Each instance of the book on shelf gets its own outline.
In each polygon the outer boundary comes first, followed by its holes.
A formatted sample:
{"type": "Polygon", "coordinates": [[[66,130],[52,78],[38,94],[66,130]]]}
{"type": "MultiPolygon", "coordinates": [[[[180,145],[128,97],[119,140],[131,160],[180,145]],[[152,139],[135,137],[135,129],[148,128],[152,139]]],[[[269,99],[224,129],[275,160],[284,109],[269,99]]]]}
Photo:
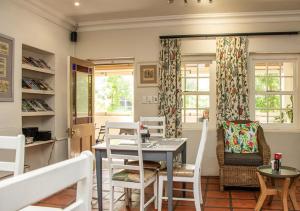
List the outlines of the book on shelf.
{"type": "Polygon", "coordinates": [[[22,81],[22,88],[29,89],[40,90],[49,91],[53,91],[53,89],[49,86],[48,82],[47,84],[44,80],[39,79],[23,78],[22,81]]]}
{"type": "Polygon", "coordinates": [[[25,112],[38,112],[53,111],[52,109],[44,100],[40,99],[22,99],[22,111],[25,112]]]}
{"type": "Polygon", "coordinates": [[[23,56],[22,61],[23,64],[27,64],[35,67],[46,69],[51,69],[51,68],[44,60],[39,58],[27,57],[23,56]]]}

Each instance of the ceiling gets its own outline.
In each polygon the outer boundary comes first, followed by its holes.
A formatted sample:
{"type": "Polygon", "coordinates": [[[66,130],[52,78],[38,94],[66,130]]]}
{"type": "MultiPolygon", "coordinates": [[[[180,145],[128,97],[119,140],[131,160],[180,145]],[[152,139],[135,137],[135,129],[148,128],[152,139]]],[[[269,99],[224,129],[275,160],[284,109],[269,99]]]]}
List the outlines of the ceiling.
{"type": "Polygon", "coordinates": [[[80,0],[80,7],[74,7],[74,0],[25,0],[29,2],[43,5],[43,7],[61,14],[78,23],[81,22],[105,20],[111,20],[131,18],[177,15],[212,13],[232,13],[247,12],[270,11],[300,10],[300,0],[214,0],[213,4],[204,3],[198,4],[196,0],[188,0],[188,5],[184,5],[183,0],[174,0],[174,4],[168,4],[168,0],[80,0]]]}

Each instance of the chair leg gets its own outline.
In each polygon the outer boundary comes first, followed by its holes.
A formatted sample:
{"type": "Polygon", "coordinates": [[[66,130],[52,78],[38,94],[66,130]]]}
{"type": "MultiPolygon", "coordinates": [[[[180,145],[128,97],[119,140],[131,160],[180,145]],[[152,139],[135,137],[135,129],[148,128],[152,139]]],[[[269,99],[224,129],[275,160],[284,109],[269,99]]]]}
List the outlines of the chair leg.
{"type": "Polygon", "coordinates": [[[201,177],[200,175],[199,183],[198,187],[199,185],[199,192],[200,200],[200,204],[203,204],[203,200],[202,189],[201,177]]]}
{"type": "Polygon", "coordinates": [[[128,188],[124,188],[125,197],[125,201],[126,207],[129,207],[129,189],[128,188]]]}
{"type": "Polygon", "coordinates": [[[114,203],[114,187],[113,186],[109,187],[111,188],[110,193],[110,203],[109,210],[112,211],[113,211],[114,203]]]}
{"type": "Polygon", "coordinates": [[[162,203],[163,189],[163,178],[161,177],[159,177],[159,182],[158,189],[159,187],[158,196],[158,211],[161,211],[162,209],[162,203]]]}
{"type": "Polygon", "coordinates": [[[154,187],[153,186],[154,192],[154,197],[155,195],[154,204],[155,209],[157,209],[157,199],[158,201],[157,192],[157,187],[158,189],[157,184],[158,186],[157,177],[153,185],[154,187]]]}
{"type": "Polygon", "coordinates": [[[201,208],[200,199],[201,201],[200,196],[200,188],[198,183],[196,182],[194,183],[193,184],[193,189],[194,195],[195,205],[196,211],[201,211],[201,208]]]}
{"type": "Polygon", "coordinates": [[[144,194],[144,189],[142,189],[144,188],[140,189],[140,211],[144,211],[144,205],[145,207],[144,203],[145,205],[144,194]]]}

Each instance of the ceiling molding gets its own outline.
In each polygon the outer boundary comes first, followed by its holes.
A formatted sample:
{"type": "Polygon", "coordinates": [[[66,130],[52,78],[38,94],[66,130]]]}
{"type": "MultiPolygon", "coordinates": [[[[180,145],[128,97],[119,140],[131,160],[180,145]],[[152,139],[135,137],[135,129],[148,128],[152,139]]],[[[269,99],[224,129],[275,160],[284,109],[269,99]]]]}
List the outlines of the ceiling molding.
{"type": "Polygon", "coordinates": [[[67,30],[73,30],[76,23],[75,21],[52,9],[48,7],[42,3],[38,3],[37,1],[27,0],[13,0],[15,3],[27,9],[37,15],[61,27],[67,30]]]}
{"type": "Polygon", "coordinates": [[[254,12],[232,13],[218,13],[210,14],[212,13],[201,14],[179,15],[166,16],[146,17],[138,18],[120,19],[112,20],[94,21],[78,22],[79,29],[77,30],[81,32],[88,31],[113,30],[120,29],[124,29],[141,28],[150,27],[169,26],[182,25],[205,24],[228,24],[251,23],[270,23],[279,22],[300,22],[300,10],[296,10],[294,11],[276,11],[254,12]]]}

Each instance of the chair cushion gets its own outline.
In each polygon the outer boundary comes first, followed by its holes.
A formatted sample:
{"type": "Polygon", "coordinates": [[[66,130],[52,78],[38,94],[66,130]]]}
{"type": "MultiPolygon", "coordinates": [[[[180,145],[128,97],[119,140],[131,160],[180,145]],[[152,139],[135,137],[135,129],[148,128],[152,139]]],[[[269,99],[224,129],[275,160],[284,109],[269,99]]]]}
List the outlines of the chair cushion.
{"type": "Polygon", "coordinates": [[[226,165],[230,165],[249,166],[258,166],[263,165],[263,161],[262,156],[258,153],[243,153],[245,154],[239,153],[231,153],[225,152],[224,155],[224,164],[226,165]]]}
{"type": "MultiPolygon", "coordinates": [[[[143,163],[144,169],[156,170],[160,169],[161,165],[159,162],[149,161],[144,161],[143,163]]],[[[128,165],[137,165],[135,166],[139,165],[139,162],[137,161],[130,161],[129,160],[128,165]]]]}
{"type": "MultiPolygon", "coordinates": [[[[131,182],[136,182],[136,183],[140,182],[140,175],[138,171],[127,170],[123,170],[114,174],[113,175],[112,180],[118,181],[131,182]]],[[[157,172],[153,170],[145,169],[144,172],[144,181],[146,182],[155,176],[157,172]]]]}
{"type": "Polygon", "coordinates": [[[225,152],[238,153],[257,153],[258,151],[257,138],[257,131],[259,126],[259,122],[253,122],[242,124],[237,123],[233,122],[227,121],[223,123],[223,127],[225,131],[225,152]]]}
{"type": "MultiPolygon", "coordinates": [[[[190,164],[176,164],[178,165],[174,166],[173,172],[173,176],[184,177],[192,177],[194,176],[194,172],[195,166],[190,164]]],[[[160,171],[159,174],[165,176],[167,175],[167,169],[164,169],[160,171]]]]}

